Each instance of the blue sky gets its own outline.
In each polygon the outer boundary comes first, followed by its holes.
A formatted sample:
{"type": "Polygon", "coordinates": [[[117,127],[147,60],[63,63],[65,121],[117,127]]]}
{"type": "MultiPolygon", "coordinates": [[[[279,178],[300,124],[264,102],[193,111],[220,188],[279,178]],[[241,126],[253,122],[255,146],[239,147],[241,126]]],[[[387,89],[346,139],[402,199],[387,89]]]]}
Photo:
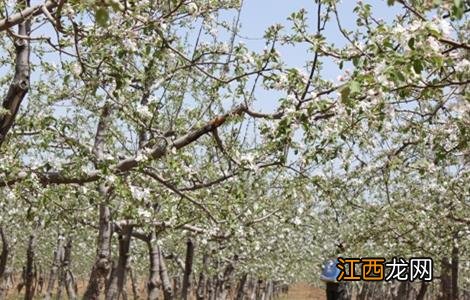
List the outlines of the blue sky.
{"type": "MultiPolygon", "coordinates": [[[[317,5],[314,0],[244,0],[243,8],[241,12],[240,20],[241,26],[240,36],[249,38],[250,39],[237,38],[237,41],[243,41],[251,50],[260,51],[265,47],[265,42],[263,36],[266,29],[271,25],[278,23],[286,25],[286,31],[290,26],[287,19],[292,13],[298,11],[302,8],[308,10],[308,19],[312,32],[314,31],[316,22],[316,13],[317,5]]],[[[281,53],[281,57],[289,67],[294,67],[303,69],[307,72],[307,63],[310,63],[313,57],[313,53],[308,52],[307,45],[296,45],[295,47],[289,46],[279,46],[277,50],[281,53]]],[[[256,105],[257,109],[267,112],[271,111],[277,106],[279,98],[287,96],[277,92],[268,92],[258,88],[255,96],[259,100],[256,105]]],[[[339,7],[339,12],[342,24],[345,28],[352,29],[355,27],[355,16],[353,9],[357,2],[356,0],[343,0],[339,7]]],[[[389,20],[396,15],[397,7],[391,8],[386,5],[385,1],[379,0],[365,1],[372,4],[374,13],[387,20],[389,20]]],[[[323,33],[329,42],[332,42],[337,45],[341,45],[345,43],[345,39],[340,34],[335,23],[330,21],[323,33]]],[[[337,77],[341,72],[335,63],[328,59],[322,58],[321,60],[325,63],[322,74],[325,79],[336,81],[337,77]]],[[[35,36],[52,30],[45,25],[39,32],[35,32],[35,36]]],[[[50,62],[58,63],[56,55],[46,55],[46,59],[50,57],[50,62]]],[[[233,11],[226,16],[221,17],[231,21],[234,16],[233,11]]],[[[221,32],[221,40],[228,41],[227,33],[221,32]]],[[[42,0],[32,0],[32,5],[42,3],[42,0]]],[[[6,70],[0,66],[0,75],[4,75],[6,70]]],[[[40,75],[33,72],[32,76],[33,80],[40,75]]],[[[32,56],[33,62],[36,58],[32,56]]]]}
{"type": "MultiPolygon", "coordinates": [[[[238,38],[247,44],[248,48],[259,50],[264,49],[265,43],[262,38],[265,30],[271,25],[278,23],[286,25],[286,31],[290,26],[287,19],[292,13],[298,11],[303,8],[307,10],[308,21],[313,33],[316,27],[316,15],[317,5],[314,0],[244,0],[243,7],[240,18],[241,26],[240,36],[251,38],[249,39],[238,38]]],[[[307,71],[306,66],[313,58],[313,53],[308,52],[307,45],[296,45],[295,47],[289,46],[282,46],[277,49],[289,67],[303,68],[307,71]]],[[[353,10],[357,3],[357,0],[343,0],[338,7],[339,14],[342,26],[350,30],[356,28],[356,16],[353,10]]],[[[388,22],[392,20],[399,11],[399,7],[389,7],[385,1],[379,0],[371,1],[362,1],[371,4],[373,8],[372,10],[374,15],[388,22]]],[[[258,89],[256,97],[269,99],[269,101],[260,101],[257,108],[266,112],[275,107],[279,97],[286,96],[276,93],[268,92],[258,89]]],[[[344,45],[346,41],[339,31],[335,22],[332,19],[327,25],[323,33],[329,42],[339,46],[344,45]]],[[[329,59],[323,58],[324,66],[322,72],[322,76],[326,79],[336,81],[336,79],[342,72],[335,63],[329,59]]],[[[349,68],[351,64],[345,64],[345,68],[349,68]]]]}

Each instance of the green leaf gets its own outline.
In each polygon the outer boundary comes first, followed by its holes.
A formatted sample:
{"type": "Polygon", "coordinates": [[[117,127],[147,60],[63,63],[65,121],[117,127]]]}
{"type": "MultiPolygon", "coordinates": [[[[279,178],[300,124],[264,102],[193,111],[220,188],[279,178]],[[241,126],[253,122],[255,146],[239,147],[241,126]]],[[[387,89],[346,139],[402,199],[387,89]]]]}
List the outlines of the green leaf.
{"type": "Polygon", "coordinates": [[[359,82],[355,81],[353,81],[349,84],[350,90],[350,92],[353,93],[359,93],[361,89],[360,90],[360,86],[359,82]]]}
{"type": "Polygon", "coordinates": [[[420,60],[414,60],[413,63],[413,68],[416,73],[419,74],[423,71],[423,66],[420,60]]]}
{"type": "Polygon", "coordinates": [[[348,107],[353,107],[354,105],[354,104],[351,98],[349,97],[351,93],[351,90],[349,86],[347,86],[343,88],[340,93],[341,93],[341,102],[348,107]]]}
{"type": "Polygon", "coordinates": [[[98,25],[103,27],[106,26],[109,19],[109,14],[106,8],[98,8],[95,13],[95,18],[96,22],[98,25]]]}
{"type": "Polygon", "coordinates": [[[415,48],[414,49],[415,40],[416,39],[412,38],[408,41],[408,45],[410,49],[414,50],[415,48]]]}
{"type": "Polygon", "coordinates": [[[462,0],[453,0],[454,4],[452,7],[452,16],[458,19],[461,19],[463,16],[465,12],[464,6],[462,0]]]}
{"type": "Polygon", "coordinates": [[[406,80],[405,77],[402,72],[398,71],[395,73],[395,74],[398,79],[403,82],[404,81],[406,80]]]}
{"type": "Polygon", "coordinates": [[[357,67],[358,67],[360,63],[360,59],[358,57],[354,57],[352,60],[354,66],[357,67]]]}
{"type": "Polygon", "coordinates": [[[390,6],[394,5],[395,0],[387,0],[387,4],[390,6]]]}

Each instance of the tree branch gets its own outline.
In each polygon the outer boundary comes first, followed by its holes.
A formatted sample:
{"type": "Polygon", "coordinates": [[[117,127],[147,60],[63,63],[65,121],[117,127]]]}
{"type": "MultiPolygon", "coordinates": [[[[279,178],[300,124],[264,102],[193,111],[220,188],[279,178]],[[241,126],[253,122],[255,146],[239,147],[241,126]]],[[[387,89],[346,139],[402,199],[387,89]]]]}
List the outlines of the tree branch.
{"type": "MultiPolygon", "coordinates": [[[[15,42],[16,53],[15,72],[14,77],[10,85],[2,105],[6,112],[4,115],[0,115],[0,148],[5,140],[8,132],[12,126],[22,101],[26,95],[29,89],[30,79],[29,80],[30,72],[30,47],[28,39],[17,39],[15,42]]],[[[31,29],[31,20],[22,18],[22,22],[14,23],[19,24],[18,29],[18,35],[29,38],[31,29]]],[[[21,7],[27,7],[27,2],[22,0],[18,0],[18,5],[21,7]]]]}
{"type": "Polygon", "coordinates": [[[49,10],[55,8],[58,4],[53,1],[47,1],[43,4],[38,5],[31,7],[25,8],[21,11],[10,16],[0,21],[0,31],[4,31],[27,20],[29,17],[38,15],[43,14],[42,7],[49,10]]]}
{"type": "MultiPolygon", "coordinates": [[[[163,157],[167,154],[167,150],[173,148],[177,150],[182,148],[192,143],[201,137],[224,124],[230,117],[243,114],[246,110],[246,106],[240,105],[225,114],[216,117],[201,127],[194,130],[168,144],[168,142],[156,146],[151,152],[149,156],[149,160],[155,160],[163,157]]],[[[39,181],[44,185],[59,184],[83,184],[96,181],[101,177],[101,172],[98,170],[94,170],[85,175],[72,177],[68,176],[62,172],[32,172],[39,177],[39,181]]],[[[110,168],[111,171],[116,174],[124,173],[130,171],[139,165],[139,161],[136,155],[122,160],[110,168]]],[[[26,173],[13,179],[4,178],[0,178],[0,187],[10,186],[25,180],[28,176],[26,173]]]]}

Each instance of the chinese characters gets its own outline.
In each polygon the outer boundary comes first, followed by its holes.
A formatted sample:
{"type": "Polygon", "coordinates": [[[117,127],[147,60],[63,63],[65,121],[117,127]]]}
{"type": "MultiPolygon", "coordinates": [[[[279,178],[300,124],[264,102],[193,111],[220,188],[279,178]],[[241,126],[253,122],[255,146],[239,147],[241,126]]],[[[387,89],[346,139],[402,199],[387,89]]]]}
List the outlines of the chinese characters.
{"type": "Polygon", "coordinates": [[[394,257],[390,262],[386,262],[385,258],[345,258],[339,257],[337,267],[340,271],[340,272],[337,278],[338,281],[357,281],[361,280],[368,281],[388,281],[392,280],[405,281],[413,281],[418,280],[427,281],[431,281],[433,277],[433,262],[432,258],[411,258],[408,262],[403,258],[398,258],[394,257]]]}

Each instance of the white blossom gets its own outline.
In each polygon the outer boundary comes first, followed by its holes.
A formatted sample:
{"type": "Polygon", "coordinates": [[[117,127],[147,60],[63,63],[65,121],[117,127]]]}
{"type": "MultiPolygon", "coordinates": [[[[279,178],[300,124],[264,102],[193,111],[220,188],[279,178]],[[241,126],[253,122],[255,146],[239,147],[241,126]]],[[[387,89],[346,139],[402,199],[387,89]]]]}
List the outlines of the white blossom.
{"type": "Polygon", "coordinates": [[[438,52],[441,50],[441,46],[439,42],[433,37],[429,37],[427,40],[427,44],[433,51],[438,52]]]}
{"type": "Polygon", "coordinates": [[[187,5],[187,9],[189,14],[194,16],[195,15],[198,13],[198,7],[196,3],[192,2],[191,2],[187,5]]]}
{"type": "Polygon", "coordinates": [[[461,72],[470,71],[470,61],[466,59],[460,59],[462,60],[458,60],[455,66],[455,70],[459,72],[461,72]]]}
{"type": "Polygon", "coordinates": [[[140,103],[137,107],[137,111],[139,115],[145,118],[151,118],[152,116],[152,114],[149,109],[147,105],[140,105],[140,103]]]}

